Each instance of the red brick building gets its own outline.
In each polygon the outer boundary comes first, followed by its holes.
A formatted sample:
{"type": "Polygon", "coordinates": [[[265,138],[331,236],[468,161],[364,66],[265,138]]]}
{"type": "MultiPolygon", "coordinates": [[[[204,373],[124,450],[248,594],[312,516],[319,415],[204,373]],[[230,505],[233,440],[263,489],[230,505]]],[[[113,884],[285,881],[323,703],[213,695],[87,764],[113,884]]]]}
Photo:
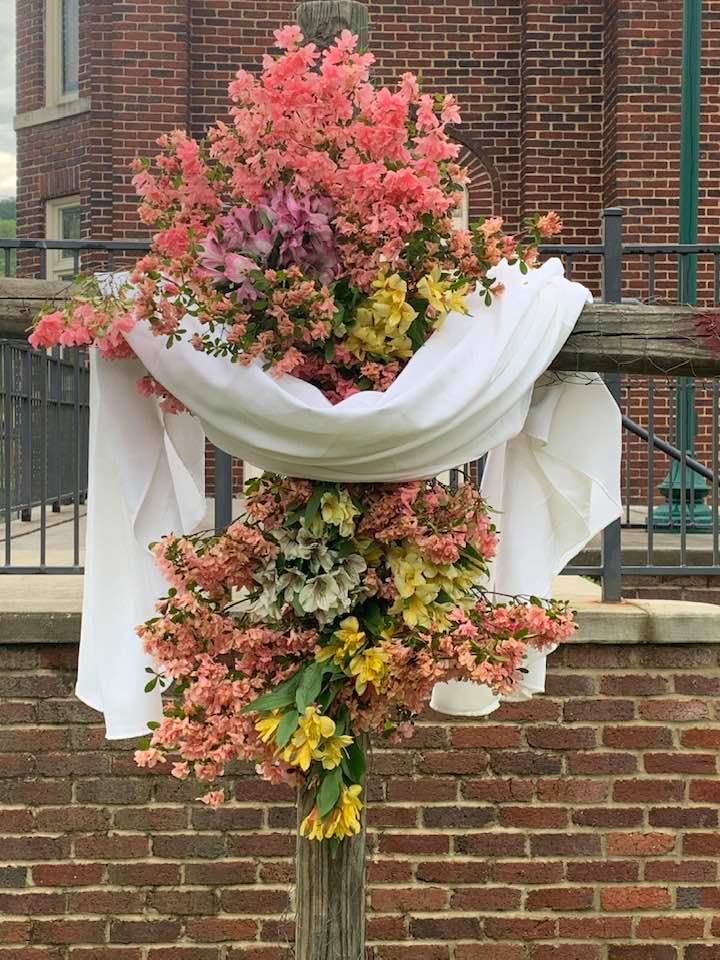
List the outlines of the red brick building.
{"type": "MultiPolygon", "coordinates": [[[[388,81],[405,69],[421,71],[427,88],[455,93],[463,106],[465,126],[484,154],[473,163],[472,209],[504,215],[512,225],[526,212],[553,207],[563,215],[566,241],[596,240],[601,208],[619,205],[625,208],[627,239],[659,242],[677,240],[682,0],[590,0],[585,3],[478,0],[370,2],[372,46],[379,58],[377,76],[388,81]]],[[[18,5],[18,236],[43,236],[48,225],[47,205],[65,198],[79,198],[80,220],[66,216],[65,230],[98,239],[144,236],[136,220],[129,168],[133,156],[151,153],[156,135],[173,127],[189,128],[197,136],[226,111],[226,86],[237,66],[253,67],[270,43],[274,27],[294,18],[295,0],[267,0],[261,4],[236,0],[23,0],[18,5]]],[[[716,239],[720,233],[716,172],[720,164],[720,2],[704,3],[704,40],[701,238],[716,239]]]]}
{"type": "MultiPolygon", "coordinates": [[[[551,659],[547,695],[525,704],[509,704],[485,722],[427,715],[410,745],[375,749],[370,787],[369,960],[717,960],[720,924],[718,747],[720,743],[720,646],[675,636],[673,644],[570,644],[551,659]]],[[[295,807],[291,796],[241,768],[228,786],[236,800],[218,814],[197,804],[194,786],[134,766],[130,743],[107,744],[97,715],[72,698],[78,618],[26,622],[15,646],[0,641],[0,960],[290,960],[295,807]]],[[[584,3],[520,0],[370,2],[378,75],[387,80],[407,69],[421,70],[427,87],[457,93],[478,152],[472,162],[471,212],[496,212],[515,225],[525,212],[554,207],[564,216],[566,241],[597,241],[602,207],[624,206],[628,240],[676,241],[678,232],[681,0],[592,0],[584,3]]],[[[18,0],[18,236],[145,237],[136,219],[129,167],[134,155],[152,153],[155,136],[171,127],[189,127],[196,136],[226,110],[226,85],[238,65],[255,66],[277,26],[294,18],[294,0],[18,0]]],[[[720,233],[720,0],[705,0],[704,21],[701,239],[717,240],[720,233]]],[[[646,265],[638,260],[627,274],[626,295],[645,296],[646,265]]],[[[674,278],[658,265],[659,289],[674,297],[674,278]]],[[[57,276],[72,269],[57,258],[48,265],[57,276]]],[[[584,271],[597,289],[597,264],[584,271]]],[[[20,268],[28,274],[38,263],[26,257],[20,268]]]]}

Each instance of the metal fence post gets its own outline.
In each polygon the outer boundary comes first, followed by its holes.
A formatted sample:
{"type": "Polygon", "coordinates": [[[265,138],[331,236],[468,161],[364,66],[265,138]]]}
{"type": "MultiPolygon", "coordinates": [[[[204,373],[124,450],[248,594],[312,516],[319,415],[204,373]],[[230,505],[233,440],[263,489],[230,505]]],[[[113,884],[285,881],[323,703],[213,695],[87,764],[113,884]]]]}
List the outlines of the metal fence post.
{"type": "MultiPolygon", "coordinates": [[[[603,259],[602,292],[604,303],[620,303],[622,299],[622,208],[606,208],[602,213],[603,233],[603,259]]],[[[603,530],[601,546],[601,564],[603,569],[602,590],[602,600],[607,601],[620,601],[622,596],[621,520],[619,519],[603,530]]],[[[605,375],[605,382],[616,402],[620,403],[621,385],[619,373],[610,373],[605,375]]]]}
{"type": "Polygon", "coordinates": [[[232,521],[232,497],[233,493],[232,472],[232,456],[216,447],[214,453],[215,475],[215,526],[216,532],[222,532],[232,521]]]}

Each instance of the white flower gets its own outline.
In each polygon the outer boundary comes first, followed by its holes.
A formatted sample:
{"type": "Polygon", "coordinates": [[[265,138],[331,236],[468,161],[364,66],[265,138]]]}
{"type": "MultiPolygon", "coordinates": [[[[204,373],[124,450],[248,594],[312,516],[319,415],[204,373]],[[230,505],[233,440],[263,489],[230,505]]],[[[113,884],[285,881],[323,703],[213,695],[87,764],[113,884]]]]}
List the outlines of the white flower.
{"type": "Polygon", "coordinates": [[[300,592],[305,585],[307,578],[305,574],[300,570],[296,568],[287,568],[277,581],[277,587],[278,591],[283,592],[286,600],[291,601],[294,594],[300,592]]]}
{"type": "Polygon", "coordinates": [[[276,621],[280,619],[282,611],[276,593],[274,589],[265,589],[252,605],[252,615],[255,622],[270,621],[276,621]]]}
{"type": "Polygon", "coordinates": [[[308,581],[300,592],[299,601],[304,611],[311,613],[317,611],[328,611],[337,605],[340,595],[340,589],[334,577],[328,574],[323,574],[308,581]]]}

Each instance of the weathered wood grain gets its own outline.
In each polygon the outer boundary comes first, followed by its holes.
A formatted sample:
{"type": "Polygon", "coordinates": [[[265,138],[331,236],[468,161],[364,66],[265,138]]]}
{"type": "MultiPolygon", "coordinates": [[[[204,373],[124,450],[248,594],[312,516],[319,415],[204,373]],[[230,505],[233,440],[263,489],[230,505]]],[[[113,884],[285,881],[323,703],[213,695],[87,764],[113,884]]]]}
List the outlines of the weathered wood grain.
{"type": "Polygon", "coordinates": [[[21,339],[25,337],[34,317],[45,304],[50,303],[59,306],[70,296],[71,285],[64,281],[51,281],[8,278],[0,278],[0,336],[21,339]]]}
{"type": "Polygon", "coordinates": [[[720,377],[720,355],[710,349],[699,333],[698,323],[709,311],[674,305],[594,304],[586,306],[566,344],[552,364],[552,369],[559,371],[621,372],[657,376],[681,376],[720,377]]]}
{"type": "MultiPolygon", "coordinates": [[[[362,829],[359,835],[341,842],[335,851],[330,843],[305,840],[298,834],[296,853],[296,911],[295,960],[365,960],[365,875],[366,809],[363,809],[362,829]]],[[[298,828],[312,808],[313,797],[301,790],[298,799],[298,828]]],[[[363,738],[363,748],[368,751],[368,740],[363,738]]]]}
{"type": "Polygon", "coordinates": [[[327,48],[343,30],[348,29],[359,38],[359,46],[361,50],[367,49],[369,37],[369,21],[367,4],[351,0],[307,0],[299,5],[297,12],[297,20],[307,41],[313,42],[321,49],[327,48]]]}

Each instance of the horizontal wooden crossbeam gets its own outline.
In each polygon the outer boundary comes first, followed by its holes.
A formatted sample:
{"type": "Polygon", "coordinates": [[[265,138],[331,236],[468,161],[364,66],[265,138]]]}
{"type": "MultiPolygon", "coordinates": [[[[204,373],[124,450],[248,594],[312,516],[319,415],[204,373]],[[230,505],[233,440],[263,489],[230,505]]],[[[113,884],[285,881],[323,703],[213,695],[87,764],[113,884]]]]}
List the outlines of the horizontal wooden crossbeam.
{"type": "MultiPolygon", "coordinates": [[[[701,336],[700,329],[704,321],[715,322],[715,316],[705,310],[673,305],[611,304],[596,303],[585,307],[570,337],[551,367],[557,371],[621,372],[656,376],[720,377],[720,355],[709,348],[707,340],[701,336]]],[[[720,322],[720,311],[714,312],[720,322]]]]}
{"type": "MultiPolygon", "coordinates": [[[[674,377],[679,376],[720,377],[720,355],[710,350],[698,331],[698,322],[709,316],[708,311],[674,305],[610,304],[596,303],[585,307],[572,334],[552,365],[552,369],[561,372],[617,372],[674,377]]],[[[47,302],[60,305],[71,293],[72,287],[67,282],[0,278],[0,337],[24,338],[35,314],[47,302]]]]}

